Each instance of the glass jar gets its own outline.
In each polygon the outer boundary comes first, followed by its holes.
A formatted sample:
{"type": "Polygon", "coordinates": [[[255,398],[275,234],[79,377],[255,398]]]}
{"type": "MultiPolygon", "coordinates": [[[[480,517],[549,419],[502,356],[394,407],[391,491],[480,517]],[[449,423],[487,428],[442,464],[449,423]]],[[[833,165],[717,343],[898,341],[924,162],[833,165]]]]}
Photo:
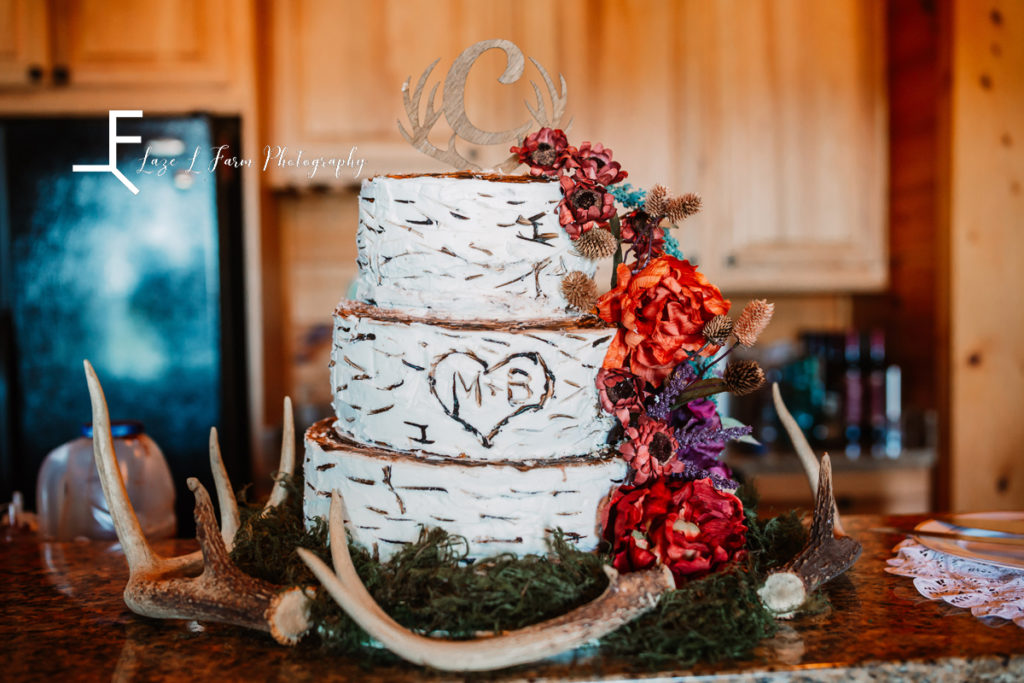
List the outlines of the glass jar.
{"type": "MultiPolygon", "coordinates": [[[[37,484],[37,504],[40,532],[45,537],[60,541],[82,538],[101,540],[117,539],[94,460],[91,424],[84,424],[79,437],[60,446],[49,453],[40,469],[37,484]]],[[[169,468],[160,447],[145,433],[142,423],[135,421],[114,421],[111,427],[118,467],[144,534],[151,539],[171,537],[176,533],[176,519],[174,511],[175,492],[169,468]]]]}

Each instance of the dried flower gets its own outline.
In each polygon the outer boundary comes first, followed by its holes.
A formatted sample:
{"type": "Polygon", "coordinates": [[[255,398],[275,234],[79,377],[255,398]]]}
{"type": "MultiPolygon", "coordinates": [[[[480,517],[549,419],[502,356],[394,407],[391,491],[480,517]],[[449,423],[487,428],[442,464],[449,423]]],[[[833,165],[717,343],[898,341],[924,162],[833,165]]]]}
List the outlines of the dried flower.
{"type": "Polygon", "coordinates": [[[609,257],[618,249],[618,244],[614,235],[607,229],[600,228],[586,232],[580,236],[575,245],[577,252],[586,258],[596,260],[609,257]]]}
{"type": "Polygon", "coordinates": [[[674,406],[677,398],[696,377],[696,372],[690,362],[684,362],[677,365],[663,385],[660,392],[655,395],[646,413],[651,417],[672,425],[672,415],[675,410],[674,406]]]}
{"type": "MultiPolygon", "coordinates": [[[[751,432],[752,428],[744,425],[733,427],[723,428],[715,403],[707,399],[698,399],[689,402],[676,410],[672,417],[671,426],[677,426],[675,435],[680,445],[679,456],[685,465],[692,465],[700,470],[729,478],[732,472],[720,460],[728,440],[741,438],[751,432]]],[[[690,478],[701,478],[708,475],[702,475],[690,478]]]]}
{"type": "Polygon", "coordinates": [[[624,184],[608,187],[608,191],[614,195],[619,204],[628,209],[638,209],[643,207],[646,200],[646,191],[640,188],[633,188],[629,183],[622,183],[624,184]]]}
{"type": "Polygon", "coordinates": [[[688,193],[678,197],[674,197],[668,200],[666,204],[664,214],[671,222],[676,223],[687,217],[696,213],[701,209],[701,198],[697,195],[693,193],[688,193]]]}
{"type": "Polygon", "coordinates": [[[770,304],[765,300],[752,300],[743,310],[733,326],[733,332],[741,345],[749,348],[753,346],[760,335],[770,322],[774,311],[774,304],[770,304]]]}
{"type": "Polygon", "coordinates": [[[561,288],[563,293],[570,306],[575,309],[584,312],[593,309],[598,298],[597,286],[594,280],[581,271],[572,271],[562,279],[561,288]]]}
{"type": "Polygon", "coordinates": [[[653,187],[648,193],[644,207],[644,211],[651,216],[658,217],[666,216],[667,200],[668,192],[665,186],[658,184],[653,187]]]}
{"type": "Polygon", "coordinates": [[[726,368],[723,375],[723,381],[730,392],[737,396],[749,394],[759,388],[765,381],[764,371],[760,367],[756,361],[746,360],[729,364],[726,368]]]}
{"type": "Polygon", "coordinates": [[[646,569],[660,562],[671,570],[678,587],[690,579],[701,577],[731,561],[745,557],[746,530],[742,503],[733,494],[716,489],[710,479],[687,481],[657,479],[644,486],[623,486],[614,493],[608,504],[604,535],[612,545],[613,567],[623,572],[646,569]]]}
{"type": "Polygon", "coordinates": [[[530,174],[534,176],[546,175],[553,178],[565,164],[567,158],[565,153],[568,147],[568,141],[563,131],[549,128],[542,128],[541,130],[528,136],[524,139],[522,147],[511,147],[509,151],[518,156],[520,162],[530,166],[530,174]]]}
{"type": "Polygon", "coordinates": [[[602,368],[597,375],[596,382],[599,393],[599,398],[602,408],[607,412],[616,416],[623,425],[628,425],[632,414],[643,412],[647,395],[643,381],[633,374],[621,369],[610,369],[602,368]]]}
{"type": "Polygon", "coordinates": [[[639,414],[634,425],[627,426],[625,432],[628,440],[619,446],[619,451],[634,472],[634,482],[639,485],[651,479],[659,478],[672,474],[681,474],[684,468],[683,463],[676,458],[678,443],[672,431],[667,425],[644,414],[639,414]]]}
{"type": "Polygon", "coordinates": [[[597,184],[604,186],[611,185],[619,182],[627,177],[627,172],[621,170],[620,164],[612,160],[612,151],[599,143],[584,142],[578,149],[571,147],[567,150],[566,168],[577,168],[577,176],[585,178],[597,184]]]}
{"type": "MultiPolygon", "coordinates": [[[[627,368],[657,388],[679,363],[689,359],[689,352],[703,348],[705,340],[700,332],[709,319],[729,311],[729,302],[722,297],[721,292],[688,262],[664,255],[657,258],[635,275],[626,263],[618,266],[616,288],[601,296],[597,303],[600,317],[608,323],[620,323],[619,328],[602,365],[607,368],[627,368]]],[[[702,353],[713,353],[717,348],[708,346],[702,353]]]]}
{"type": "Polygon", "coordinates": [[[563,176],[559,177],[564,199],[558,204],[559,221],[573,240],[577,240],[584,233],[594,228],[605,227],[606,221],[615,214],[614,197],[601,186],[585,178],[563,176]]]}
{"type": "Polygon", "coordinates": [[[620,237],[624,243],[632,244],[634,252],[645,255],[649,249],[654,256],[661,255],[665,236],[663,228],[659,225],[659,221],[644,211],[636,210],[621,216],[620,237]]]}
{"type": "Polygon", "coordinates": [[[724,345],[733,329],[733,322],[731,318],[725,315],[717,315],[706,324],[702,330],[702,334],[707,342],[713,345],[718,346],[724,345]]]}

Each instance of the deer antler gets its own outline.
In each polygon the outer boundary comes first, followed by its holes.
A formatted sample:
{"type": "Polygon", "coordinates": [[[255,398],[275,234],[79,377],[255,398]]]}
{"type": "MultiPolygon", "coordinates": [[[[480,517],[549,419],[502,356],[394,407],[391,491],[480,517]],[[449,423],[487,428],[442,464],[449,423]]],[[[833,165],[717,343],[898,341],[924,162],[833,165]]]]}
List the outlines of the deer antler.
{"type": "Polygon", "coordinates": [[[758,593],[764,606],[781,618],[790,618],[815,589],[843,573],[855,563],[862,550],[861,544],[841,531],[835,524],[835,502],[832,490],[832,475],[829,455],[822,456],[818,477],[816,502],[807,544],[801,552],[782,568],[769,574],[758,593]]]}
{"type": "MultiPolygon", "coordinates": [[[[519,141],[534,124],[529,120],[515,128],[493,132],[481,130],[470,121],[465,110],[464,94],[467,75],[480,55],[491,49],[501,49],[506,53],[507,61],[505,69],[498,79],[503,84],[513,84],[522,76],[525,64],[523,52],[509,40],[494,39],[475,43],[462,52],[454,61],[445,78],[441,110],[434,109],[438,84],[434,85],[427,99],[427,107],[422,124],[419,115],[420,105],[426,82],[439,60],[435,60],[421,76],[414,91],[409,95],[411,77],[407,78],[402,88],[405,110],[409,120],[411,132],[407,131],[399,119],[398,126],[403,137],[419,151],[458,169],[479,171],[481,168],[460,154],[455,145],[457,137],[475,144],[486,145],[519,141]],[[443,112],[453,131],[446,149],[440,149],[428,140],[428,134],[443,112]]],[[[565,78],[560,76],[561,93],[558,92],[550,76],[536,60],[531,58],[546,85],[552,104],[552,114],[549,118],[539,86],[531,81],[537,101],[536,106],[525,104],[539,127],[557,127],[564,114],[567,100],[567,88],[565,78]]],[[[507,173],[519,165],[518,158],[513,155],[497,166],[497,170],[507,173]]]]}
{"type": "MultiPolygon", "coordinates": [[[[143,533],[118,470],[110,427],[109,413],[102,388],[91,364],[84,361],[93,414],[94,455],[101,482],[117,535],[124,549],[129,568],[129,578],[124,594],[126,604],[135,613],[156,618],[196,619],[226,623],[267,631],[281,644],[294,644],[308,628],[308,598],[300,588],[285,589],[247,576],[230,563],[228,548],[238,526],[238,510],[221,458],[215,430],[210,433],[211,464],[224,520],[224,535],[218,533],[211,501],[205,488],[193,477],[187,481],[196,498],[195,514],[200,551],[175,558],[164,558],[153,551],[143,533]],[[190,576],[201,564],[203,571],[197,576],[190,576]]],[[[286,403],[286,418],[291,413],[286,403]]],[[[288,448],[282,447],[282,457],[288,448]]]]}
{"type": "Polygon", "coordinates": [[[662,594],[675,588],[671,572],[662,566],[621,576],[612,567],[604,567],[610,581],[607,589],[595,600],[564,615],[536,625],[495,636],[466,641],[454,641],[420,636],[406,629],[389,617],[372,598],[356,572],[349,555],[343,520],[343,503],[339,493],[334,490],[331,502],[329,528],[334,572],[313,553],[300,548],[297,552],[344,611],[369,634],[396,654],[413,663],[447,671],[485,671],[533,662],[574,648],[608,633],[654,607],[662,594]]]}
{"type": "MultiPolygon", "coordinates": [[[[818,461],[803,432],[784,403],[777,383],[772,383],[772,390],[773,402],[779,418],[790,438],[797,456],[801,463],[808,479],[813,497],[818,497],[819,467],[818,461]]],[[[845,535],[837,508],[833,502],[833,514],[834,523],[837,533],[845,535]]]]}

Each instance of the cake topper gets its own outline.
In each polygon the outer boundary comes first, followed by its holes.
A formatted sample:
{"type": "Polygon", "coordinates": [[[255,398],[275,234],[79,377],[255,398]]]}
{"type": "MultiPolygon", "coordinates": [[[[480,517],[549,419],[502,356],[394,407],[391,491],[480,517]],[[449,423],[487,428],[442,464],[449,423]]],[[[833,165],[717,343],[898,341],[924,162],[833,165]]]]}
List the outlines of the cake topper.
{"type": "MultiPolygon", "coordinates": [[[[427,80],[440,59],[435,60],[421,76],[414,90],[410,96],[411,75],[402,86],[404,104],[412,133],[408,132],[399,120],[398,125],[403,137],[420,152],[446,163],[460,170],[481,171],[481,167],[465,158],[456,148],[456,137],[478,145],[506,144],[521,141],[525,133],[538,124],[542,128],[558,128],[564,115],[567,99],[567,86],[564,76],[559,75],[561,91],[560,95],[548,73],[534,58],[529,58],[539,72],[545,84],[552,105],[550,117],[540,88],[535,82],[531,82],[537,101],[536,106],[524,102],[533,118],[515,128],[494,132],[482,130],[470,121],[465,110],[464,92],[468,74],[478,58],[485,52],[495,48],[504,51],[507,57],[506,68],[497,80],[503,84],[513,84],[522,77],[525,64],[524,55],[520,48],[509,40],[493,39],[476,43],[467,48],[456,58],[445,77],[441,110],[434,109],[438,83],[434,84],[429,94],[424,119],[420,120],[420,103],[427,80]],[[428,139],[428,135],[443,112],[453,132],[446,149],[439,148],[428,139]]],[[[495,167],[498,172],[509,172],[521,163],[514,154],[495,167]]]]}

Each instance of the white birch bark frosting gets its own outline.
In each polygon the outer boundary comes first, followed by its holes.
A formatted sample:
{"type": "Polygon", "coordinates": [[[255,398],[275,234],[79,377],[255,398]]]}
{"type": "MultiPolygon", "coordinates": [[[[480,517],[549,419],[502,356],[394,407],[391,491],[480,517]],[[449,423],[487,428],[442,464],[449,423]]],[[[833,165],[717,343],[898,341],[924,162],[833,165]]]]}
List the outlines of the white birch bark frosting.
{"type": "Polygon", "coordinates": [[[465,173],[400,177],[378,177],[364,181],[360,195],[357,238],[359,271],[354,298],[383,307],[456,319],[575,318],[561,290],[561,281],[567,273],[578,270],[593,278],[597,264],[579,255],[557,217],[557,206],[562,198],[559,182],[519,176],[484,176],[465,173]]]}
{"type": "Polygon", "coordinates": [[[371,550],[376,545],[383,561],[407,544],[417,541],[421,526],[436,526],[466,538],[471,557],[489,556],[503,552],[544,554],[551,531],[558,527],[583,550],[593,550],[598,543],[599,507],[627,472],[624,460],[608,453],[559,460],[528,467],[511,463],[477,463],[448,459],[437,460],[365,447],[336,436],[329,418],[312,426],[306,434],[304,513],[308,521],[328,516],[331,490],[338,489],[346,503],[346,525],[354,541],[371,550]]]}
{"type": "Polygon", "coordinates": [[[335,313],[331,373],[337,432],[365,445],[480,460],[541,461],[585,454],[604,448],[614,420],[600,408],[595,379],[614,331],[607,327],[555,321],[469,323],[410,317],[353,302],[344,302],[335,313]]]}
{"type": "Polygon", "coordinates": [[[347,504],[349,532],[357,543],[378,549],[383,560],[418,537],[422,526],[439,526],[468,540],[471,555],[544,553],[550,532],[559,527],[581,548],[597,546],[600,503],[626,477],[627,465],[606,446],[614,420],[601,410],[595,380],[614,331],[595,318],[577,319],[561,292],[562,277],[574,270],[593,276],[595,263],[579,255],[558,222],[559,184],[522,177],[449,174],[438,176],[380,177],[364,182],[359,204],[357,301],[343,301],[335,312],[330,373],[335,416],[314,425],[306,433],[304,509],[307,520],[327,517],[331,490],[340,490],[347,504]]]}

